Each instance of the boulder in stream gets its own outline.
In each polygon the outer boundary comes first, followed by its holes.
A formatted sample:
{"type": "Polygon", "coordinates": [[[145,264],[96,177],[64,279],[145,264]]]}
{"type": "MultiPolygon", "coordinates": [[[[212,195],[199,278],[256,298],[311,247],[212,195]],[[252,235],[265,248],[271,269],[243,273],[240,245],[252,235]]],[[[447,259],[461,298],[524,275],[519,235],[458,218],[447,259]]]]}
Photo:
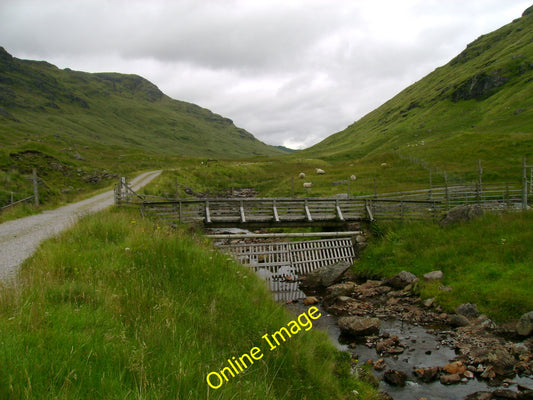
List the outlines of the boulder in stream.
{"type": "Polygon", "coordinates": [[[386,283],[389,286],[396,289],[404,289],[405,287],[418,281],[418,278],[413,274],[407,271],[401,271],[401,272],[389,279],[386,283]]]}
{"type": "Polygon", "coordinates": [[[339,318],[338,323],[340,330],[344,333],[352,336],[361,337],[367,336],[379,333],[379,329],[381,324],[380,320],[377,318],[369,318],[353,316],[348,316],[339,318]]]}
{"type": "Polygon", "coordinates": [[[387,370],[384,374],[384,378],[385,382],[386,382],[393,386],[397,386],[404,387],[408,377],[406,373],[402,371],[400,371],[389,369],[391,370],[387,370]]]}
{"type": "Polygon", "coordinates": [[[322,267],[315,270],[303,277],[302,281],[300,285],[301,287],[309,289],[316,289],[330,286],[339,280],[345,272],[349,269],[352,264],[347,261],[339,261],[339,262],[322,267]]]}
{"type": "Polygon", "coordinates": [[[476,304],[470,303],[465,303],[458,306],[455,310],[457,314],[462,315],[466,317],[471,319],[476,318],[480,316],[480,313],[478,309],[476,304]]]}

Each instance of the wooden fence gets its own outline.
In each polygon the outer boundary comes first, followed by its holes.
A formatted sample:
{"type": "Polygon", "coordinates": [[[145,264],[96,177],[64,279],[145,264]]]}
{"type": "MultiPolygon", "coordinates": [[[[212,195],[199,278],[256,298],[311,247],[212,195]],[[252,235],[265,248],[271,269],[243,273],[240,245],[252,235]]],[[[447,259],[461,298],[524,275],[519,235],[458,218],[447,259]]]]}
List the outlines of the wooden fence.
{"type": "Polygon", "coordinates": [[[420,190],[343,198],[214,198],[192,199],[167,199],[137,194],[124,183],[115,187],[115,204],[134,204],[140,206],[142,215],[153,217],[177,223],[201,223],[212,226],[255,225],[275,226],[290,225],[306,225],[328,223],[344,223],[365,220],[439,220],[446,211],[461,205],[476,204],[485,209],[496,211],[501,211],[527,208],[527,199],[522,188],[508,184],[472,185],[458,185],[420,190]]]}
{"type": "Polygon", "coordinates": [[[10,208],[18,204],[25,202],[35,202],[35,196],[33,195],[17,201],[13,201],[13,200],[8,204],[4,206],[0,207],[0,213],[5,210],[10,208]]]}

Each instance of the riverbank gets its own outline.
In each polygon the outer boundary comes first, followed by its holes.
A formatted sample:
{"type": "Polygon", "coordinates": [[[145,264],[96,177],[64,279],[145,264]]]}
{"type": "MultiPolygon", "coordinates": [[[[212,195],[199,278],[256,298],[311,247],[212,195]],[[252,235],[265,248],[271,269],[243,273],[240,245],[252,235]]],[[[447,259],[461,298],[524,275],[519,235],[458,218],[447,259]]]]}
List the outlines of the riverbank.
{"type": "Polygon", "coordinates": [[[283,327],[291,326],[292,334],[297,329],[289,323],[297,317],[272,300],[267,288],[258,277],[225,255],[215,251],[205,239],[184,227],[175,230],[140,218],[137,212],[112,209],[83,219],[68,231],[43,243],[34,256],[23,264],[17,285],[0,288],[0,364],[0,398],[69,399],[87,398],[124,399],[142,398],[293,399],[373,399],[377,394],[371,386],[355,379],[350,373],[350,360],[332,346],[326,335],[313,327],[302,330],[272,351],[262,343],[264,334],[272,335],[283,327]],[[230,378],[216,389],[209,386],[206,377],[212,372],[222,375],[230,378]],[[237,362],[246,352],[256,358],[244,368],[237,362]]]}
{"type": "MultiPolygon", "coordinates": [[[[380,389],[391,395],[394,400],[405,400],[415,398],[456,400],[482,398],[487,399],[508,398],[529,399],[533,394],[533,337],[522,336],[517,332],[515,321],[499,325],[487,316],[480,313],[475,304],[468,303],[460,306],[452,313],[446,312],[432,299],[423,300],[417,295],[418,277],[404,271],[390,279],[366,280],[351,273],[341,276],[341,282],[325,288],[317,284],[321,272],[317,271],[304,279],[303,284],[307,293],[316,295],[305,300],[309,304],[318,301],[324,312],[332,316],[326,328],[330,336],[340,349],[350,351],[360,364],[370,366],[381,381],[380,389]]],[[[440,273],[427,274],[425,278],[440,282],[443,278],[440,273]]],[[[297,309],[301,306],[290,304],[297,309]]]]}
{"type": "Polygon", "coordinates": [[[361,254],[353,270],[359,276],[368,278],[391,277],[404,269],[420,277],[433,270],[441,270],[444,276],[441,282],[424,284],[419,287],[422,298],[426,299],[433,298],[446,311],[452,311],[462,303],[476,303],[480,311],[499,323],[518,318],[524,313],[533,310],[533,297],[530,292],[533,284],[533,211],[509,213],[488,213],[481,217],[470,221],[460,222],[443,227],[434,223],[413,222],[383,223],[379,222],[372,227],[373,233],[369,238],[369,245],[361,254]],[[452,290],[440,290],[441,286],[448,287],[452,290]]]}

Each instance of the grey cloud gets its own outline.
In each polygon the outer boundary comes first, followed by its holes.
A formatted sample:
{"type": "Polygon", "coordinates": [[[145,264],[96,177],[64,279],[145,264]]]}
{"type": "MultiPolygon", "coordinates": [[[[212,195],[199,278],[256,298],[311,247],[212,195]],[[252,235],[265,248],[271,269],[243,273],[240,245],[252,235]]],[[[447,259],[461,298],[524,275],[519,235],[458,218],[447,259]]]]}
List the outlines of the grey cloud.
{"type": "Polygon", "coordinates": [[[332,0],[178,0],[129,0],[22,0],[12,1],[0,0],[0,44],[17,57],[45,59],[62,67],[92,71],[115,71],[139,74],[149,79],[173,98],[193,102],[228,117],[267,143],[278,144],[310,145],[347,126],[453,57],[478,36],[509,22],[529,6],[528,1],[488,0],[484,1],[440,0],[371,1],[332,0]]]}

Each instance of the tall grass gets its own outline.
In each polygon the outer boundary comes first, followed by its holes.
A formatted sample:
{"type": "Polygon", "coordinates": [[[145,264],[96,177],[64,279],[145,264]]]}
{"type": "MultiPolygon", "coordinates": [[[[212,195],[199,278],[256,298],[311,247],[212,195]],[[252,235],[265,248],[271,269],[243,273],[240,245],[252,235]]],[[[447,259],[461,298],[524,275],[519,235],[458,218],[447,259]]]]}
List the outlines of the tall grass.
{"type": "Polygon", "coordinates": [[[296,317],[273,301],[265,285],[252,273],[226,256],[213,250],[209,243],[184,228],[175,230],[138,218],[138,214],[123,210],[112,210],[85,218],[69,231],[44,243],[34,257],[23,265],[18,286],[2,288],[0,295],[0,398],[11,399],[29,398],[34,399],[321,399],[343,398],[354,389],[372,399],[374,391],[350,378],[348,360],[342,361],[324,333],[313,329],[295,336],[274,351],[264,349],[264,357],[216,391],[207,386],[206,375],[227,366],[227,359],[248,352],[255,346],[263,347],[261,336],[278,330],[296,317]]]}
{"type": "Polygon", "coordinates": [[[523,313],[533,310],[533,296],[531,296],[533,260],[533,212],[506,214],[488,214],[480,219],[442,228],[436,224],[426,223],[399,223],[381,224],[381,237],[375,237],[355,265],[356,271],[367,276],[390,276],[403,270],[407,270],[421,277],[425,273],[435,270],[442,270],[444,274],[443,284],[454,288],[450,293],[438,289],[441,284],[420,284],[423,297],[435,297],[447,310],[452,310],[461,303],[470,302],[477,303],[481,311],[499,321],[505,321],[518,317],[523,313]]]}

